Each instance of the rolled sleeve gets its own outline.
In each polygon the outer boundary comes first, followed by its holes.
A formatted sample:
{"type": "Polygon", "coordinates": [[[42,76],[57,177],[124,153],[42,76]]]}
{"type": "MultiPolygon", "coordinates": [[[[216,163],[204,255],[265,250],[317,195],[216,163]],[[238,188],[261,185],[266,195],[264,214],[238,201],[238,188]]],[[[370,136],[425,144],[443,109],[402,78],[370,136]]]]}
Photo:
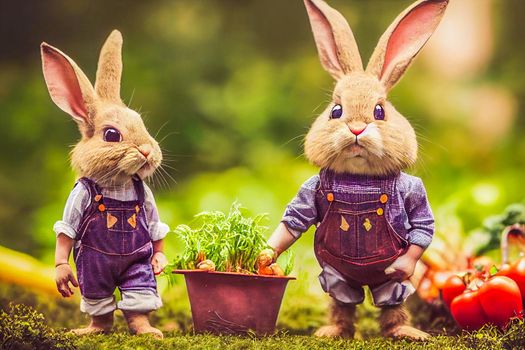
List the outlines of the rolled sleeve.
{"type": "Polygon", "coordinates": [[[152,192],[150,188],[144,183],[145,193],[145,202],[146,218],[148,222],[150,237],[152,241],[157,241],[165,238],[170,229],[168,225],[160,221],[158,211],[154,197],[152,192]]]}
{"type": "Polygon", "coordinates": [[[62,233],[72,239],[75,239],[77,235],[77,231],[76,227],[65,221],[61,220],[59,220],[54,224],[53,229],[56,235],[57,236],[62,233]]]}
{"type": "Polygon", "coordinates": [[[405,208],[408,216],[408,220],[411,227],[409,231],[408,239],[411,244],[414,244],[426,249],[430,244],[432,240],[435,228],[434,222],[434,218],[423,183],[420,178],[415,178],[405,195],[405,208]]]}
{"type": "Polygon", "coordinates": [[[319,176],[317,175],[307,180],[301,187],[298,193],[292,201],[287,206],[281,222],[285,224],[290,232],[296,239],[298,238],[313,225],[317,223],[318,219],[317,210],[315,202],[317,189],[319,184],[319,176]]]}
{"type": "Polygon", "coordinates": [[[89,204],[90,199],[88,190],[84,186],[82,183],[77,183],[70,194],[65,205],[62,220],[57,221],[52,228],[57,236],[62,233],[71,238],[75,239],[77,235],[84,211],[89,204]]]}
{"type": "Polygon", "coordinates": [[[168,225],[162,222],[151,222],[149,226],[150,234],[152,242],[153,241],[157,241],[162,239],[165,238],[170,229],[168,225]]]}

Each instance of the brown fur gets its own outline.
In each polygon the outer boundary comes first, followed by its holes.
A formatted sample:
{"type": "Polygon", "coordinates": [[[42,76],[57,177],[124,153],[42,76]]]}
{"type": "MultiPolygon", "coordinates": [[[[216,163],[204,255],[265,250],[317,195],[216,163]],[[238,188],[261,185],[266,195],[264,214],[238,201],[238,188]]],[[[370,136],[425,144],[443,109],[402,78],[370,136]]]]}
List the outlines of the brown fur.
{"type": "Polygon", "coordinates": [[[92,178],[102,186],[122,185],[130,180],[134,175],[144,178],[151,176],[161,163],[162,155],[159,145],[149,134],[139,114],[124,105],[119,97],[122,68],[121,54],[122,40],[121,33],[115,30],[109,36],[101,51],[96,80],[95,89],[74,61],[59,50],[45,43],[41,45],[44,74],[51,98],[63,110],[70,114],[79,125],[82,137],[71,153],[72,166],[79,175],[92,178]],[[103,140],[104,131],[109,127],[117,129],[122,135],[122,142],[107,142],[103,140]]]}
{"type": "Polygon", "coordinates": [[[305,139],[305,152],[307,157],[312,163],[321,168],[332,168],[335,172],[374,175],[384,175],[394,173],[414,164],[417,157],[417,142],[415,133],[409,122],[401,115],[395,109],[386,99],[386,93],[379,81],[362,72],[357,72],[346,76],[337,82],[333,95],[334,102],[343,106],[343,117],[338,119],[329,119],[333,103],[316,119],[305,139]],[[357,137],[351,132],[350,128],[360,128],[368,126],[364,133],[359,136],[359,144],[363,147],[361,156],[357,158],[350,148],[356,141],[357,137]],[[385,121],[375,121],[373,115],[374,106],[379,102],[383,104],[386,116],[385,121]]]}
{"type": "Polygon", "coordinates": [[[410,316],[406,309],[403,305],[396,305],[398,306],[382,307],[379,320],[382,336],[393,338],[408,338],[416,340],[424,340],[430,336],[426,333],[410,326],[410,316]]]}
{"type": "Polygon", "coordinates": [[[306,5],[321,60],[324,67],[337,81],[332,97],[332,101],[323,113],[316,119],[305,139],[305,153],[310,162],[322,168],[329,168],[337,172],[367,175],[384,175],[396,173],[414,164],[417,158],[417,141],[415,133],[408,120],[398,113],[387,99],[388,91],[400,78],[408,66],[435,29],[443,14],[448,0],[419,0],[400,15],[383,35],[371,59],[366,71],[363,71],[361,61],[353,35],[350,28],[340,13],[330,7],[322,0],[304,0],[306,5]],[[336,103],[343,107],[343,116],[338,119],[330,119],[331,110],[336,103]],[[377,104],[382,105],[385,111],[385,120],[374,120],[374,109],[377,104]],[[366,129],[361,135],[355,136],[349,129],[366,129]],[[430,15],[432,21],[426,21],[430,15]]]}
{"type": "Polygon", "coordinates": [[[330,318],[330,325],[322,327],[316,331],[315,335],[319,337],[334,337],[353,338],[355,333],[355,327],[354,323],[356,318],[356,305],[347,305],[336,302],[332,299],[330,318]]]}
{"type": "Polygon", "coordinates": [[[320,55],[320,59],[323,66],[334,78],[339,79],[344,75],[358,70],[362,71],[363,67],[358,48],[350,27],[347,22],[341,14],[327,5],[324,1],[314,0],[304,0],[309,15],[313,33],[316,38],[316,42],[320,55]]]}
{"type": "Polygon", "coordinates": [[[90,324],[88,326],[71,330],[72,333],[78,336],[90,335],[106,333],[110,332],[113,325],[113,312],[103,315],[96,316],[92,316],[90,324]]]}
{"type": "Polygon", "coordinates": [[[379,319],[380,326],[382,335],[386,337],[393,336],[394,332],[401,326],[409,324],[410,318],[408,313],[404,306],[398,305],[399,306],[386,307],[382,308],[379,319]]]}
{"type": "Polygon", "coordinates": [[[100,52],[96,77],[95,90],[99,99],[113,102],[117,104],[122,104],[120,97],[120,84],[122,72],[122,47],[123,41],[121,33],[114,29],[107,39],[100,52]]]}
{"type": "Polygon", "coordinates": [[[159,339],[163,339],[163,333],[158,329],[150,325],[147,314],[129,311],[123,311],[126,320],[129,328],[132,334],[136,334],[138,335],[145,334],[149,334],[159,339]]]}
{"type": "MultiPolygon", "coordinates": [[[[310,162],[321,168],[328,168],[340,173],[380,176],[397,173],[414,164],[417,158],[417,142],[415,132],[407,119],[397,112],[387,98],[388,92],[398,81],[437,27],[444,13],[449,0],[418,0],[398,16],[381,38],[369,62],[366,71],[364,71],[353,33],[341,14],[327,5],[323,0],[304,0],[306,6],[322,65],[337,80],[332,97],[332,101],[314,122],[305,139],[305,153],[310,162]],[[385,120],[374,120],[374,109],[379,103],[385,111],[385,120]],[[342,117],[333,119],[329,118],[334,105],[342,105],[342,117]],[[351,130],[364,130],[357,137],[351,130]]],[[[382,334],[389,337],[408,337],[414,339],[424,339],[429,335],[408,325],[409,317],[402,305],[382,308],[380,319],[382,334]]],[[[332,309],[332,324],[321,328],[315,333],[319,336],[354,336],[355,308],[333,304],[332,309]]]]}

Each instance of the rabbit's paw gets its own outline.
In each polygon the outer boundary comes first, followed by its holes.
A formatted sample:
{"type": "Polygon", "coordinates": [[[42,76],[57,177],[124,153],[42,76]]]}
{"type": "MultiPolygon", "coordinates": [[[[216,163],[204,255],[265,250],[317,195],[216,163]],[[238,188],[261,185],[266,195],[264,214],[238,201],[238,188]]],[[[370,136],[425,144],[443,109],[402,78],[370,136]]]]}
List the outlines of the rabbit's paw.
{"type": "Polygon", "coordinates": [[[328,325],[322,327],[317,330],[314,334],[316,337],[324,337],[333,338],[337,337],[348,338],[353,338],[353,334],[350,334],[353,332],[347,331],[342,327],[338,325],[328,325]]]}
{"type": "Polygon", "coordinates": [[[410,326],[404,325],[398,328],[391,333],[390,337],[398,339],[402,339],[421,340],[426,340],[431,337],[430,336],[429,334],[425,332],[410,326]]]}

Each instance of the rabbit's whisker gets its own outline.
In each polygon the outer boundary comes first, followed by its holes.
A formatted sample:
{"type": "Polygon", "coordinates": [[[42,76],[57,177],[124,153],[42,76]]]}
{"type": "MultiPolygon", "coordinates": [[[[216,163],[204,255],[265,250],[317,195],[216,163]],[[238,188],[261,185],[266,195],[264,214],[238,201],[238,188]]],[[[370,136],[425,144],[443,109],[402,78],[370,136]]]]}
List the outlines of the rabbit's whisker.
{"type": "Polygon", "coordinates": [[[169,122],[169,120],[164,123],[162,125],[156,133],[154,137],[156,139],[158,135],[162,130],[169,122]]]}

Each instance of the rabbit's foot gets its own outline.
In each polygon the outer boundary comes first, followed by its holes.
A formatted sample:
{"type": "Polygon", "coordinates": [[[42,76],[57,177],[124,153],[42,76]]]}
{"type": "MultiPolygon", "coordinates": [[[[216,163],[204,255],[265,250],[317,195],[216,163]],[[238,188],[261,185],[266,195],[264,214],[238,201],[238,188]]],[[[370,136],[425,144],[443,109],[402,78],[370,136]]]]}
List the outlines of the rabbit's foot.
{"type": "Polygon", "coordinates": [[[103,315],[96,316],[92,316],[90,325],[86,327],[74,329],[73,328],[70,332],[78,336],[90,335],[99,334],[105,334],[110,332],[113,325],[113,312],[103,315]]]}
{"type": "Polygon", "coordinates": [[[408,339],[406,338],[413,340],[425,340],[431,337],[428,333],[427,333],[411,326],[403,325],[398,328],[391,333],[390,337],[397,339],[408,339]]]}
{"type": "Polygon", "coordinates": [[[353,338],[353,335],[349,335],[345,336],[345,332],[346,333],[342,327],[337,325],[327,325],[319,328],[314,334],[317,337],[329,337],[327,338],[344,337],[353,338]]]}
{"type": "Polygon", "coordinates": [[[158,329],[152,326],[149,322],[148,315],[144,313],[133,312],[129,311],[125,311],[124,315],[128,324],[129,330],[130,328],[131,333],[138,335],[149,334],[158,339],[163,339],[163,333],[158,329]]]}
{"type": "Polygon", "coordinates": [[[353,338],[355,333],[355,325],[354,327],[356,309],[355,305],[338,303],[334,300],[331,306],[331,313],[330,318],[332,324],[319,328],[314,335],[318,337],[332,337],[353,338]]]}
{"type": "Polygon", "coordinates": [[[414,340],[423,340],[428,339],[430,335],[409,325],[410,321],[410,317],[407,311],[403,305],[396,305],[392,306],[387,306],[382,308],[379,320],[382,336],[397,339],[402,338],[406,338],[414,340]]]}
{"type": "Polygon", "coordinates": [[[106,334],[110,332],[111,328],[101,328],[89,325],[89,326],[81,328],[73,329],[70,332],[78,336],[92,335],[99,334],[106,334]]]}

